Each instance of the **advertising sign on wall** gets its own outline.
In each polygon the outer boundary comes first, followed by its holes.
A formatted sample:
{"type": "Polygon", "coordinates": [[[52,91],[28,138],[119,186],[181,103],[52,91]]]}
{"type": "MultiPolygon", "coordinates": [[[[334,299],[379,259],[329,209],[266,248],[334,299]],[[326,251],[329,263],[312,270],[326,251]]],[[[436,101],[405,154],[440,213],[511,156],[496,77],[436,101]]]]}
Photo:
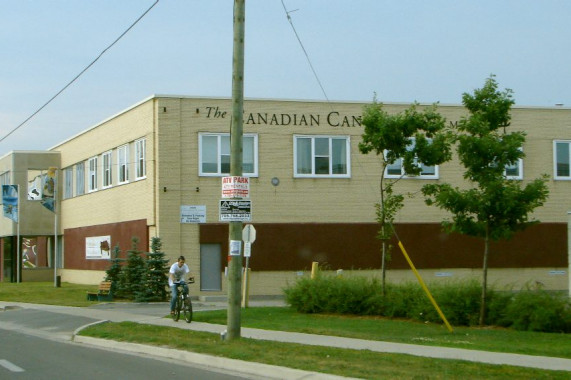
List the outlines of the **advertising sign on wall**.
{"type": "Polygon", "coordinates": [[[108,234],[108,236],[104,236],[88,237],[85,238],[86,245],[85,249],[86,255],[86,259],[110,259],[111,242],[111,238],[108,234]]]}

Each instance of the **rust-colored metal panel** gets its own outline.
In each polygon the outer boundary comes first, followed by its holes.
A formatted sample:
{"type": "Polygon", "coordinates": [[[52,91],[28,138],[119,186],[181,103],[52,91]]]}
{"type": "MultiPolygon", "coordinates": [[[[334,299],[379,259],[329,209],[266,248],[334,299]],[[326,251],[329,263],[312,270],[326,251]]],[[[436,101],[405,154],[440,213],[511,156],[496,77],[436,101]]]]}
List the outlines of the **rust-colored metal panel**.
{"type": "Polygon", "coordinates": [[[113,257],[113,248],[118,245],[122,253],[118,256],[126,259],[127,255],[126,251],[132,248],[132,237],[139,237],[138,249],[144,252],[148,252],[148,231],[146,219],[132,221],[91,226],[68,229],[64,230],[64,242],[65,246],[64,265],[66,269],[97,270],[104,270],[108,269],[110,265],[110,261],[106,259],[96,260],[90,259],[86,259],[86,238],[97,236],[111,236],[111,257],[113,257]]]}
{"type": "MultiPolygon", "coordinates": [[[[376,238],[378,227],[376,223],[320,224],[305,223],[293,224],[254,224],[257,232],[256,242],[252,245],[251,269],[261,271],[294,270],[310,270],[312,261],[317,261],[331,269],[364,269],[381,268],[381,242],[376,238]]],[[[415,265],[419,269],[454,268],[478,268],[482,267],[484,245],[483,240],[456,234],[446,234],[439,223],[415,224],[395,224],[398,235],[415,265]]],[[[489,261],[490,268],[567,267],[567,225],[563,223],[543,223],[531,227],[517,234],[509,241],[492,243],[489,261]]],[[[221,243],[223,256],[227,256],[228,244],[228,224],[202,224],[200,228],[200,243],[221,243]]],[[[391,241],[393,248],[388,269],[406,269],[408,265],[397,245],[397,241],[394,237],[391,241]]]]}

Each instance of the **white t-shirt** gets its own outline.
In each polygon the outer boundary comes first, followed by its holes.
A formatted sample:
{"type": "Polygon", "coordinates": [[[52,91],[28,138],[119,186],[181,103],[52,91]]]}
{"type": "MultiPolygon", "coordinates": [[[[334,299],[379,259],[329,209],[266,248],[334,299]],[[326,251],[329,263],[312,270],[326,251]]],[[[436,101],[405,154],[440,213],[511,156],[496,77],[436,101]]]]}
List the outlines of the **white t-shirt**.
{"type": "MultiPolygon", "coordinates": [[[[185,275],[189,273],[190,272],[189,268],[186,263],[179,267],[178,262],[175,262],[170,268],[169,273],[173,275],[175,280],[173,281],[177,282],[185,278],[185,275]]],[[[169,286],[173,286],[174,284],[172,279],[170,275],[169,277],[169,286]]]]}

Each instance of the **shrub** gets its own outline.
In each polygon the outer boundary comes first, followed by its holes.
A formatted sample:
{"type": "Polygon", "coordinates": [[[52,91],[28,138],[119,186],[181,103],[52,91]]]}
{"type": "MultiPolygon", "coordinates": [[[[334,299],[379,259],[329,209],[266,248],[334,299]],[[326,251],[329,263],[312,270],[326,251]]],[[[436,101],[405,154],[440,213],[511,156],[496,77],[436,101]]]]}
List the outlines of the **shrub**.
{"type": "Polygon", "coordinates": [[[543,290],[535,290],[533,291],[523,291],[515,295],[512,302],[506,307],[506,324],[517,330],[523,330],[543,332],[562,332],[567,333],[571,332],[571,303],[568,297],[555,293],[550,293],[543,290]]]}
{"type": "MultiPolygon", "coordinates": [[[[394,318],[405,318],[438,323],[442,322],[440,316],[418,283],[388,284],[384,297],[379,281],[375,278],[356,276],[339,277],[320,272],[314,280],[306,277],[298,279],[295,284],[284,289],[287,303],[301,313],[331,313],[365,315],[379,315],[394,318]]],[[[514,292],[501,292],[490,289],[488,293],[487,323],[523,330],[550,332],[571,332],[571,302],[566,296],[555,294],[540,290],[520,292],[514,296],[514,292]]],[[[481,295],[481,285],[475,280],[450,282],[445,284],[430,284],[428,288],[450,324],[458,326],[463,325],[469,326],[478,324],[481,295]]]]}

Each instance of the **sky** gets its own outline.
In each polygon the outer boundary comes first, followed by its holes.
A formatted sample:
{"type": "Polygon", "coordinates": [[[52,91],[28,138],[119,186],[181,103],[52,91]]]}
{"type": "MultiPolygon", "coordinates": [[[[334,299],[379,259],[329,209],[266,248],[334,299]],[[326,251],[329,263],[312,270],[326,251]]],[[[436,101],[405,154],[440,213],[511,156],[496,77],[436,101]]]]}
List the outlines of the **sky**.
{"type": "MultiPolygon", "coordinates": [[[[481,87],[492,73],[501,87],[513,89],[516,106],[571,106],[571,0],[555,0],[246,0],[244,97],[250,98],[321,100],[371,102],[374,96],[381,102],[461,104],[461,94],[481,87]],[[288,13],[304,48],[287,18],[288,13]]],[[[154,94],[194,96],[231,97],[232,81],[233,0],[161,0],[120,40],[108,50],[79,78],[29,121],[10,135],[6,136],[40,108],[91,63],[157,0],[0,0],[0,156],[15,150],[46,150],[154,94]]]]}

